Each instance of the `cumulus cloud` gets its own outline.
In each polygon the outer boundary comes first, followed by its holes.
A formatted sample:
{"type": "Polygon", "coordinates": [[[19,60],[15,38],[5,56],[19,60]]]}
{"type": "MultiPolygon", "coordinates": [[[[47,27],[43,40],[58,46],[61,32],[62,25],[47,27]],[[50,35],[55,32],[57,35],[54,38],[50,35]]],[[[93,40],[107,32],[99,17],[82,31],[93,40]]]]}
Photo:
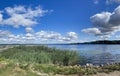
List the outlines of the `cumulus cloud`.
{"type": "Polygon", "coordinates": [[[36,39],[34,35],[30,33],[27,33],[24,38],[26,39],[24,40],[35,40],[36,39]]]}
{"type": "Polygon", "coordinates": [[[119,31],[120,31],[120,6],[118,6],[112,13],[110,12],[104,12],[96,14],[90,18],[92,23],[94,27],[95,28],[90,28],[84,29],[81,31],[89,34],[92,34],[96,36],[104,37],[106,37],[104,38],[109,37],[119,31]]]}
{"type": "Polygon", "coordinates": [[[39,43],[46,42],[44,43],[49,42],[49,43],[54,42],[71,42],[77,40],[77,38],[78,38],[76,33],[74,32],[67,32],[66,35],[61,35],[60,33],[52,31],[42,31],[34,32],[30,33],[32,32],[28,32],[25,34],[20,34],[16,35],[8,31],[6,31],[0,30],[1,34],[0,32],[0,42],[6,43],[4,42],[9,43],[32,43],[30,42],[35,43],[39,43]]]}
{"type": "Polygon", "coordinates": [[[22,6],[16,6],[12,7],[6,7],[4,10],[0,11],[0,27],[1,25],[5,26],[9,26],[7,25],[17,28],[21,27],[21,26],[25,28],[25,32],[27,33],[23,34],[17,34],[17,35],[12,33],[8,31],[6,31],[0,30],[0,42],[7,43],[28,43],[32,42],[36,43],[47,42],[69,42],[77,40],[78,37],[76,33],[74,32],[68,32],[64,34],[66,35],[61,35],[60,33],[52,31],[41,31],[35,32],[32,27],[33,26],[37,24],[38,22],[37,20],[39,16],[40,17],[44,16],[45,13],[49,11],[48,10],[44,10],[39,6],[34,8],[22,6]],[[5,18],[4,16],[5,14],[5,18]]]}
{"type": "Polygon", "coordinates": [[[0,38],[9,36],[11,33],[8,31],[6,31],[0,30],[0,38]]]}
{"type": "Polygon", "coordinates": [[[37,22],[30,19],[27,19],[20,15],[15,14],[15,15],[12,16],[12,17],[5,20],[4,20],[2,24],[7,25],[12,25],[14,27],[18,28],[20,26],[30,27],[31,26],[37,24],[37,22]]]}
{"type": "Polygon", "coordinates": [[[68,37],[68,38],[73,39],[77,39],[78,37],[76,33],[74,32],[69,32],[67,33],[68,37]]]}
{"type": "Polygon", "coordinates": [[[101,33],[99,29],[97,28],[86,28],[88,29],[83,29],[82,32],[83,32],[94,35],[97,36],[95,35],[100,35],[101,33]]]}
{"type": "Polygon", "coordinates": [[[66,36],[63,36],[59,33],[51,31],[39,31],[41,32],[37,32],[36,35],[38,37],[41,39],[49,40],[53,39],[51,40],[62,41],[69,41],[76,40],[78,37],[76,33],[74,32],[68,32],[66,36]]]}
{"type": "Polygon", "coordinates": [[[14,42],[18,42],[21,37],[19,36],[21,35],[15,35],[8,31],[6,31],[0,30],[0,42],[3,43],[10,43],[14,41],[14,42]]]}
{"type": "Polygon", "coordinates": [[[104,27],[108,26],[108,22],[110,18],[111,14],[112,13],[107,12],[103,12],[98,14],[97,14],[93,16],[90,18],[94,26],[100,27],[104,27]]]}
{"type": "Polygon", "coordinates": [[[39,31],[41,32],[36,32],[36,36],[40,38],[47,39],[59,39],[61,36],[61,34],[56,32],[50,31],[39,31]]]}
{"type": "Polygon", "coordinates": [[[25,29],[27,33],[35,31],[30,27],[26,27],[26,29],[25,29]]]}
{"type": "Polygon", "coordinates": [[[10,25],[14,27],[21,27],[19,26],[29,27],[37,24],[36,16],[37,17],[42,17],[47,11],[48,10],[43,10],[40,6],[33,8],[22,6],[16,6],[12,7],[6,7],[3,11],[2,9],[3,13],[0,13],[0,24],[5,25],[10,25]],[[3,18],[3,14],[6,13],[8,16],[8,18],[3,18]]]}

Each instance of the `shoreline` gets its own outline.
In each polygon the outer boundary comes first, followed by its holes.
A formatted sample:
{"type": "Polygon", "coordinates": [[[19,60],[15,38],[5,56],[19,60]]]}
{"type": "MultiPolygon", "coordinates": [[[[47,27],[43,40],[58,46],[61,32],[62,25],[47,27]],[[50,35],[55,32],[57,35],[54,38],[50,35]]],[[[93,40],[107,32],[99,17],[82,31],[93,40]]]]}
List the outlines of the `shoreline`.
{"type": "Polygon", "coordinates": [[[22,75],[23,76],[27,76],[25,75],[29,73],[27,72],[33,73],[31,74],[36,74],[31,76],[120,76],[120,63],[114,64],[112,64],[101,66],[88,65],[88,64],[85,66],[76,65],[72,66],[62,66],[51,64],[35,64],[23,63],[25,64],[21,63],[17,63],[13,61],[9,60],[4,60],[6,61],[0,61],[0,74],[3,75],[8,76],[10,75],[6,75],[7,73],[9,74],[9,72],[11,76],[16,73],[19,72],[17,73],[22,75]],[[2,74],[1,72],[2,69],[2,74]]]}

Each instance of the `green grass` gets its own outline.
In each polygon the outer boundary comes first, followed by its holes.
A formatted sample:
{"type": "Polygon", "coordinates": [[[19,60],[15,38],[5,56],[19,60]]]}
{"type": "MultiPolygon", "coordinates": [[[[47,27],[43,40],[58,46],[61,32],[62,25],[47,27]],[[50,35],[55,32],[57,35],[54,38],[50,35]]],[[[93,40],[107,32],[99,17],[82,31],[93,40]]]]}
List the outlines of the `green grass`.
{"type": "Polygon", "coordinates": [[[66,65],[74,65],[78,63],[79,63],[78,58],[80,57],[78,53],[76,51],[62,50],[54,48],[49,48],[45,46],[18,46],[16,47],[10,48],[5,50],[1,52],[0,51],[0,56],[7,59],[13,60],[17,62],[21,62],[25,63],[24,62],[28,63],[32,63],[47,64],[45,63],[50,64],[64,65],[68,66],[66,65]]]}
{"type": "Polygon", "coordinates": [[[0,76],[40,76],[28,70],[25,70],[17,66],[9,65],[5,66],[7,67],[0,68],[0,76]]]}
{"type": "Polygon", "coordinates": [[[30,63],[17,63],[11,60],[5,59],[4,59],[0,61],[0,76],[41,76],[36,73],[41,73],[54,76],[55,74],[66,75],[75,75],[73,74],[78,75],[91,75],[99,73],[107,73],[115,71],[120,71],[120,64],[106,65],[102,67],[90,66],[86,67],[82,66],[62,66],[61,64],[61,66],[53,64],[46,64],[30,63]]]}
{"type": "Polygon", "coordinates": [[[5,51],[0,52],[0,76],[41,76],[37,74],[39,73],[43,73],[53,76],[56,74],[65,75],[74,75],[72,74],[81,75],[90,75],[98,73],[108,73],[114,71],[120,71],[120,64],[106,65],[102,67],[90,66],[85,66],[87,67],[81,66],[77,66],[79,62],[80,63],[86,63],[87,59],[84,57],[80,57],[76,51],[62,50],[53,48],[49,48],[45,46],[18,46],[11,48],[3,50],[5,51]]]}

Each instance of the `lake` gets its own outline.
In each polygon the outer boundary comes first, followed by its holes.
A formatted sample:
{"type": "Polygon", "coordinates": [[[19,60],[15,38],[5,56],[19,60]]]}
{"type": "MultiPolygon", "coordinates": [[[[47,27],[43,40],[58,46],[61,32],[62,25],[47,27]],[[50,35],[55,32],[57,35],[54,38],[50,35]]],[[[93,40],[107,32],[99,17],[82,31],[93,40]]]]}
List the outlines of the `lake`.
{"type": "Polygon", "coordinates": [[[78,45],[48,45],[48,47],[54,47],[60,49],[65,49],[78,51],[78,52],[81,56],[85,56],[89,61],[89,63],[95,64],[99,64],[114,63],[119,63],[120,61],[120,45],[100,45],[86,44],[82,44],[78,45]]]}

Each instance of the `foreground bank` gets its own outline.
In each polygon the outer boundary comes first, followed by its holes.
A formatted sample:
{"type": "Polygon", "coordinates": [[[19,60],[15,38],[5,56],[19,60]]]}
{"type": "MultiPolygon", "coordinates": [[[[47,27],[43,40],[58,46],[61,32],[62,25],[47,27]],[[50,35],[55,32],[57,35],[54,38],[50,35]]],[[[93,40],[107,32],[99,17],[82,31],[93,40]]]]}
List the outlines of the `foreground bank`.
{"type": "Polygon", "coordinates": [[[115,64],[100,66],[76,66],[78,65],[74,66],[61,66],[50,64],[44,64],[30,63],[32,64],[28,63],[16,63],[11,60],[6,59],[2,59],[1,57],[0,62],[0,76],[102,76],[100,75],[105,76],[109,75],[108,76],[111,74],[115,74],[116,73],[115,70],[116,72],[117,70],[117,74],[112,76],[119,76],[120,70],[120,64],[115,64]]]}

